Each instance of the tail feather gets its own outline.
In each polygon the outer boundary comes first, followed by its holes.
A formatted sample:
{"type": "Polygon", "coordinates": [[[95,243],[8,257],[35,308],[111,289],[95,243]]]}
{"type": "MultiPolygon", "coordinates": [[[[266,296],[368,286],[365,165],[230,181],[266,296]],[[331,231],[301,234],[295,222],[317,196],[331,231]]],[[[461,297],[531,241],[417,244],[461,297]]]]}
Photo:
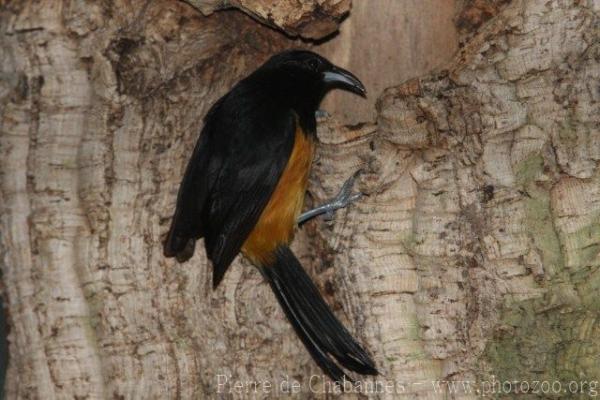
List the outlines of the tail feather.
{"type": "Polygon", "coordinates": [[[289,248],[281,246],[275,251],[275,261],[272,265],[263,267],[262,270],[284,311],[298,335],[313,358],[326,374],[336,381],[349,378],[340,367],[335,363],[334,358],[343,368],[362,374],[374,375],[378,373],[372,360],[369,356],[334,315],[323,299],[313,283],[289,248]]]}

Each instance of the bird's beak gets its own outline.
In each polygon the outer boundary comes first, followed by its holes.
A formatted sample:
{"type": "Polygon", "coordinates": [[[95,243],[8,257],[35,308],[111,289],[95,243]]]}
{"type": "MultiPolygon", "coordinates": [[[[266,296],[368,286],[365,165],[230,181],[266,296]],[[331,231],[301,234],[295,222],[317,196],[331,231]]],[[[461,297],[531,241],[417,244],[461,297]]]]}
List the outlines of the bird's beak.
{"type": "Polygon", "coordinates": [[[330,87],[344,89],[355,93],[366,98],[366,89],[362,83],[355,75],[348,71],[339,67],[333,66],[331,69],[323,73],[323,82],[330,87]]]}

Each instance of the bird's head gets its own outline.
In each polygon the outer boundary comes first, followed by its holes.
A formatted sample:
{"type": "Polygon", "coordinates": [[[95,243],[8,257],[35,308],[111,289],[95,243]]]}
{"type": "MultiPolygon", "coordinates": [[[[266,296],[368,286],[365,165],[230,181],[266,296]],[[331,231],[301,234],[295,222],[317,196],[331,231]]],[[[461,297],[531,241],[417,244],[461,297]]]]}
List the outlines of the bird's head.
{"type": "Polygon", "coordinates": [[[261,70],[267,72],[267,76],[273,77],[273,84],[286,95],[296,97],[298,101],[305,102],[307,106],[316,108],[326,93],[333,89],[340,89],[352,92],[364,97],[366,93],[366,89],[360,80],[350,72],[333,64],[323,57],[313,52],[305,50],[288,50],[275,55],[264,64],[261,70]]]}

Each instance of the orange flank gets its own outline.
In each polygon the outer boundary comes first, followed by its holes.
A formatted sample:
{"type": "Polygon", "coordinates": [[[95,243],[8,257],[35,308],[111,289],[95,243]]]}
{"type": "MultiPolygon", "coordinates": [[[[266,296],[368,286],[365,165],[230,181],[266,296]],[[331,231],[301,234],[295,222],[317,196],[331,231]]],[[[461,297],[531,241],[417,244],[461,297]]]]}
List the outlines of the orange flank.
{"type": "Polygon", "coordinates": [[[294,146],[287,164],[269,201],[256,224],[242,247],[242,253],[255,264],[262,266],[268,266],[273,260],[273,252],[281,244],[289,244],[293,239],[296,226],[296,221],[303,207],[306,188],[314,151],[314,143],[312,139],[305,135],[298,123],[296,130],[294,146]]]}

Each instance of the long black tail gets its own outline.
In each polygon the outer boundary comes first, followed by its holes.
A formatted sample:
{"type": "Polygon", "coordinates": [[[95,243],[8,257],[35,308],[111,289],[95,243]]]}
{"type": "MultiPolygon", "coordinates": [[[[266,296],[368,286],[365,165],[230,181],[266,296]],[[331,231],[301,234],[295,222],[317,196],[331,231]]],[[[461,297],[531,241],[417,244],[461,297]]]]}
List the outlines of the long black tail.
{"type": "Polygon", "coordinates": [[[344,372],[333,360],[331,356],[346,369],[362,374],[374,375],[378,374],[373,361],[365,351],[354,339],[334,315],[297,259],[288,247],[284,246],[278,248],[275,254],[275,260],[273,264],[262,268],[262,272],[269,282],[273,291],[296,332],[315,361],[328,376],[335,381],[340,381],[344,378],[348,379],[344,372]]]}

